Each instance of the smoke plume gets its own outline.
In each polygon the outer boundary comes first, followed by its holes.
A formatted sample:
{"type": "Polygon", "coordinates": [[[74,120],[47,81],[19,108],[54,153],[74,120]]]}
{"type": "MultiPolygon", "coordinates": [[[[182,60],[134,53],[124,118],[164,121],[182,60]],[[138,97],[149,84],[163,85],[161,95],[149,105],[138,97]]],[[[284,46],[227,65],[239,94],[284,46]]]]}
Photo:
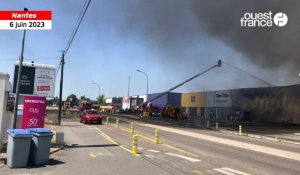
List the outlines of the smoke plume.
{"type": "Polygon", "coordinates": [[[195,45],[199,45],[199,43],[206,43],[206,37],[212,37],[243,55],[252,63],[264,69],[271,70],[282,68],[290,75],[298,75],[300,63],[300,49],[298,48],[300,44],[300,1],[292,0],[263,0],[240,1],[236,0],[188,0],[184,1],[180,0],[133,0],[129,1],[112,1],[105,5],[114,12],[114,16],[109,20],[115,20],[117,25],[115,26],[120,32],[122,36],[131,37],[138,35],[143,38],[143,43],[153,51],[162,54],[166,60],[179,62],[188,59],[195,61],[199,60],[199,55],[189,54],[195,45]],[[241,27],[240,20],[246,12],[255,13],[259,12],[267,14],[270,10],[274,14],[281,12],[285,13],[288,17],[288,22],[286,26],[282,27],[275,26],[269,27],[257,27],[253,28],[241,27]]]}

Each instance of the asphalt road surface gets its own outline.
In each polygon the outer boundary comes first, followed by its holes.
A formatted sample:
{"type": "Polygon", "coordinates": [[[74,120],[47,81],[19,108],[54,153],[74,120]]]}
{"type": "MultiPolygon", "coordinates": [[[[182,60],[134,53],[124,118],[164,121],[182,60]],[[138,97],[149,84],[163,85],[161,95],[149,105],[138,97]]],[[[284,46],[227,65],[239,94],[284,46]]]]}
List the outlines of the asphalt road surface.
{"type": "Polygon", "coordinates": [[[300,174],[300,146],[296,145],[229,134],[216,131],[201,129],[195,129],[177,126],[168,126],[135,121],[134,130],[138,137],[138,155],[134,156],[131,152],[132,141],[132,136],[129,132],[131,119],[120,118],[120,128],[116,128],[115,123],[115,119],[111,115],[109,124],[105,125],[106,118],[103,119],[103,125],[85,125],[80,123],[78,118],[63,119],[62,126],[59,130],[64,131],[65,135],[66,148],[51,155],[51,159],[48,165],[37,167],[32,167],[17,169],[10,169],[6,167],[0,167],[0,174],[111,174],[140,174],[144,175],[165,174],[177,174],[175,175],[188,174],[202,175],[209,174],[233,175],[242,174],[256,174],[279,175],[300,174]],[[154,130],[159,129],[160,144],[154,144],[154,130]]]}

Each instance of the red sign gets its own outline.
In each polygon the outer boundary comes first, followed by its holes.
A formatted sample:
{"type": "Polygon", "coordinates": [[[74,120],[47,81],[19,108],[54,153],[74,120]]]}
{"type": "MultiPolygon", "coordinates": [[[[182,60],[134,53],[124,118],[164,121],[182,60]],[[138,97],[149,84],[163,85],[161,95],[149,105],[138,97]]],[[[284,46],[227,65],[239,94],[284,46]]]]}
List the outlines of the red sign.
{"type": "Polygon", "coordinates": [[[32,96],[26,96],[24,97],[23,108],[23,114],[22,125],[22,129],[31,128],[43,128],[44,126],[44,119],[46,108],[46,97],[32,96]]]}
{"type": "Polygon", "coordinates": [[[52,12],[50,11],[0,11],[0,20],[52,20],[52,12]]]}
{"type": "Polygon", "coordinates": [[[37,91],[50,91],[50,86],[37,86],[37,91]]]}

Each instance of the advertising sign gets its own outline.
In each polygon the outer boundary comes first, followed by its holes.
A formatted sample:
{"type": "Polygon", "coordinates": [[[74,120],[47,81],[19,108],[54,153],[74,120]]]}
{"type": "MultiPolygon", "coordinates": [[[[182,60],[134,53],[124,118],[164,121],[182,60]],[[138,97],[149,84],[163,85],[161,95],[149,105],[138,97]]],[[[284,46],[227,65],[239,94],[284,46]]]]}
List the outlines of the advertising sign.
{"type": "MultiPolygon", "coordinates": [[[[35,67],[23,66],[22,67],[22,73],[20,79],[20,93],[23,94],[33,94],[34,83],[35,71],[35,67]]],[[[15,94],[16,90],[17,80],[17,76],[19,71],[19,67],[17,64],[15,67],[14,78],[13,91],[15,94]]]]}
{"type": "Polygon", "coordinates": [[[45,97],[31,96],[26,96],[24,97],[23,110],[22,129],[31,128],[43,128],[44,126],[44,117],[46,109],[46,99],[45,97]]]}
{"type": "Polygon", "coordinates": [[[54,69],[52,69],[42,68],[36,67],[35,73],[35,77],[34,94],[40,96],[50,97],[53,96],[54,92],[54,83],[55,73],[54,69]]]}
{"type": "MultiPolygon", "coordinates": [[[[54,67],[46,66],[37,66],[35,63],[33,67],[30,63],[30,66],[25,63],[22,67],[22,74],[20,78],[20,94],[34,95],[48,97],[54,97],[55,72],[55,68],[54,67]]],[[[16,89],[17,79],[19,67],[20,66],[16,65],[15,68],[14,80],[13,93],[16,93],[16,89]]]]}
{"type": "Polygon", "coordinates": [[[23,115],[23,105],[18,105],[17,112],[17,116],[19,117],[23,115]]]}
{"type": "Polygon", "coordinates": [[[208,107],[232,107],[232,103],[230,93],[229,91],[216,91],[212,92],[207,92],[207,103],[208,107]]]}

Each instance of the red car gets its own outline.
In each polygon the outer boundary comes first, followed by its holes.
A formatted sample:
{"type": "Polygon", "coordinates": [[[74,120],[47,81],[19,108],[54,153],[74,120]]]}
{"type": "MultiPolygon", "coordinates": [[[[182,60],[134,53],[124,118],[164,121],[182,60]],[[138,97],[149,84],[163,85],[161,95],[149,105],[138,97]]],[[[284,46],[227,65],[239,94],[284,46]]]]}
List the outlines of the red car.
{"type": "Polygon", "coordinates": [[[80,123],[85,123],[83,124],[90,123],[95,123],[102,124],[102,118],[99,112],[98,112],[94,110],[86,110],[81,114],[80,119],[80,123]]]}

